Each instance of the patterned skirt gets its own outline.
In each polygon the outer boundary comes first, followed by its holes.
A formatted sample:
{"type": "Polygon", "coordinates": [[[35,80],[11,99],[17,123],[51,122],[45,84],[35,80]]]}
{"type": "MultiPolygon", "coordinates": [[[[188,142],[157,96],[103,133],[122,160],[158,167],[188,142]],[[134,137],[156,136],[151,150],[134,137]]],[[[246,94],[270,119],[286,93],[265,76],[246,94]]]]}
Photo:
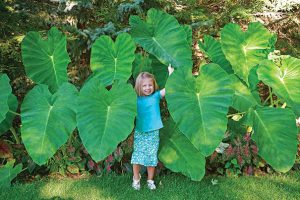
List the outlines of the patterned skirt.
{"type": "Polygon", "coordinates": [[[140,132],[135,130],[134,135],[134,148],[131,160],[131,164],[138,164],[146,166],[151,166],[155,167],[157,165],[158,161],[157,155],[159,144],[159,130],[156,130],[148,132],[140,132]]]}

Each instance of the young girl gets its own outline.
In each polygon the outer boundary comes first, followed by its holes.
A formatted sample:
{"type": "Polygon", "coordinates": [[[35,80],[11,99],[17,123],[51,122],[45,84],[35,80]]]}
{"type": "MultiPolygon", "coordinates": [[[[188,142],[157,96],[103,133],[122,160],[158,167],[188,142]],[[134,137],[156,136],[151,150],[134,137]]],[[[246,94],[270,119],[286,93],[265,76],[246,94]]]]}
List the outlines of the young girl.
{"type": "MultiPolygon", "coordinates": [[[[163,126],[160,114],[160,109],[159,105],[160,101],[165,95],[165,89],[158,90],[158,86],[155,79],[153,75],[147,72],[143,72],[138,75],[136,80],[135,89],[138,95],[137,102],[137,111],[136,126],[134,134],[134,150],[132,155],[131,164],[133,164],[133,180],[132,187],[136,190],[140,190],[140,181],[141,177],[139,173],[141,164],[147,167],[148,178],[147,182],[148,188],[152,190],[156,189],[156,187],[153,180],[156,166],[158,162],[157,155],[159,144],[159,129],[163,127],[163,126]]],[[[174,69],[169,66],[168,68],[170,76],[174,69]]]]}

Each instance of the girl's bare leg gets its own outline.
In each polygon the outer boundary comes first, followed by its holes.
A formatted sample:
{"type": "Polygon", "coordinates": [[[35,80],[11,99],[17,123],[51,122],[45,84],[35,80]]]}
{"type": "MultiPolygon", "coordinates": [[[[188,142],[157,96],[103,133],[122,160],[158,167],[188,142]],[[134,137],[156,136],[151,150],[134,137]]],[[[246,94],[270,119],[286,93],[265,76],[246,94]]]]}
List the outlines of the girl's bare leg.
{"type": "Polygon", "coordinates": [[[155,167],[147,167],[148,179],[149,180],[153,180],[155,172],[155,167]]]}
{"type": "Polygon", "coordinates": [[[134,178],[135,180],[139,180],[140,179],[139,175],[140,169],[140,165],[136,164],[133,164],[133,170],[134,178]]]}

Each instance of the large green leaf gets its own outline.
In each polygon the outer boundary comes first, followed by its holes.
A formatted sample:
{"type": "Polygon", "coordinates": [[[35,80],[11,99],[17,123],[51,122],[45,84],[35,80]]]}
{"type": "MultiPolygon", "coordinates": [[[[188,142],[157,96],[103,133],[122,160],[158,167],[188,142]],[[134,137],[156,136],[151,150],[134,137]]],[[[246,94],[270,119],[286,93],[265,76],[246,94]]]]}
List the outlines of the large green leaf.
{"type": "Polygon", "coordinates": [[[148,52],[156,56],[163,64],[168,65],[169,63],[176,68],[186,66],[192,67],[192,52],[189,44],[187,40],[187,36],[185,31],[183,27],[179,24],[175,17],[166,13],[152,8],[153,9],[148,10],[146,22],[142,20],[137,16],[130,16],[131,33],[136,43],[140,45],[148,52]]]}
{"type": "Polygon", "coordinates": [[[5,74],[0,74],[0,122],[2,122],[4,120],[9,109],[8,103],[8,99],[11,93],[11,87],[9,83],[9,79],[7,75],[5,74]]]}
{"type": "Polygon", "coordinates": [[[196,181],[200,181],[204,177],[205,173],[205,158],[190,142],[178,129],[175,124],[172,120],[168,120],[164,125],[165,125],[163,129],[161,129],[160,135],[161,139],[160,144],[159,157],[160,161],[162,161],[165,166],[175,172],[180,172],[187,176],[196,181]]]}
{"type": "Polygon", "coordinates": [[[187,68],[176,70],[169,78],[166,87],[166,97],[171,115],[176,123],[178,123],[178,127],[182,133],[186,135],[191,142],[203,155],[207,156],[211,154],[221,141],[227,128],[227,116],[228,108],[232,103],[233,91],[230,86],[230,80],[228,75],[222,68],[215,64],[209,64],[201,67],[200,75],[195,79],[187,68]]]}
{"type": "MultiPolygon", "coordinates": [[[[0,123],[0,135],[8,130],[12,127],[12,122],[15,116],[15,114],[11,112],[7,112],[5,119],[0,123]]],[[[11,94],[8,99],[9,110],[15,112],[17,110],[18,104],[17,97],[12,94],[11,94]]]]}
{"type": "Polygon", "coordinates": [[[152,64],[153,73],[157,82],[158,85],[160,89],[164,88],[167,80],[169,76],[168,67],[159,61],[155,56],[151,55],[149,56],[152,61],[151,66],[152,64]]]}
{"type": "Polygon", "coordinates": [[[236,75],[232,74],[231,73],[230,77],[232,84],[232,86],[235,92],[234,91],[233,102],[232,107],[239,111],[240,112],[245,112],[249,110],[249,108],[259,104],[253,96],[251,92],[248,87],[244,85],[236,75]]]}
{"type": "Polygon", "coordinates": [[[12,161],[6,162],[8,163],[4,166],[0,168],[0,188],[10,187],[9,186],[11,185],[11,181],[22,171],[22,164],[19,164],[14,167],[13,168],[15,160],[10,160],[12,161]]]}
{"type": "Polygon", "coordinates": [[[63,83],[56,93],[52,95],[49,91],[46,85],[39,85],[33,88],[26,96],[21,107],[21,117],[22,121],[21,134],[24,144],[29,154],[36,163],[40,165],[44,164],[49,158],[53,156],[58,149],[65,143],[76,126],[76,104],[78,92],[74,85],[67,83],[63,83]]]}
{"type": "Polygon", "coordinates": [[[189,45],[192,45],[193,40],[192,35],[193,37],[192,33],[193,35],[192,31],[192,27],[189,25],[183,25],[184,30],[186,33],[187,37],[187,41],[189,45]]]}
{"type": "Polygon", "coordinates": [[[22,58],[26,73],[32,80],[38,83],[45,84],[49,86],[51,92],[54,93],[58,88],[61,84],[68,81],[67,72],[67,67],[70,60],[66,48],[66,36],[59,31],[56,27],[52,27],[48,33],[48,40],[43,40],[38,32],[28,32],[22,42],[21,49],[22,47],[22,58]]]}
{"type": "Polygon", "coordinates": [[[258,66],[258,65],[254,67],[250,70],[250,72],[248,78],[249,83],[249,87],[248,87],[254,99],[256,99],[256,100],[259,104],[261,103],[261,99],[260,97],[258,85],[259,85],[260,81],[258,78],[257,72],[258,66]]]}
{"type": "Polygon", "coordinates": [[[112,84],[114,80],[123,80],[127,81],[131,75],[132,63],[135,58],[134,54],[136,47],[131,37],[128,33],[121,33],[116,39],[115,44],[109,36],[102,36],[96,40],[92,47],[91,58],[91,68],[93,72],[97,74],[106,86],[112,84]]]}
{"type": "Polygon", "coordinates": [[[238,24],[233,24],[231,23],[226,25],[221,32],[221,41],[222,49],[225,55],[227,60],[232,64],[233,69],[238,76],[248,84],[248,78],[250,70],[254,67],[259,64],[260,61],[266,59],[269,53],[273,48],[276,41],[276,37],[265,28],[264,28],[262,24],[257,22],[249,24],[247,32],[243,32],[240,28],[238,24]]]}
{"type": "Polygon", "coordinates": [[[292,107],[292,108],[297,115],[300,116],[300,59],[289,57],[291,58],[283,59],[281,67],[277,67],[273,62],[268,60],[264,61],[260,64],[257,72],[260,80],[261,80],[272,88],[276,95],[282,98],[286,101],[288,106],[292,107]]]}
{"type": "Polygon", "coordinates": [[[286,172],[290,170],[294,163],[296,158],[298,141],[297,140],[297,128],[295,122],[295,116],[292,111],[293,110],[287,109],[265,107],[263,108],[258,108],[257,110],[253,110],[252,114],[253,120],[253,128],[254,132],[252,136],[256,143],[259,149],[258,153],[261,157],[265,159],[267,163],[271,165],[275,170],[282,172],[286,172]]]}
{"type": "Polygon", "coordinates": [[[221,47],[221,43],[213,38],[213,37],[208,35],[204,35],[204,39],[203,37],[204,42],[205,43],[203,43],[199,41],[198,44],[200,49],[208,56],[211,61],[217,64],[224,69],[227,73],[232,74],[233,72],[232,68],[230,64],[226,58],[223,52],[221,47]]]}
{"type": "Polygon", "coordinates": [[[97,77],[89,80],[80,91],[77,118],[77,123],[81,139],[88,152],[94,160],[98,161],[103,159],[114,151],[119,143],[129,135],[133,129],[135,114],[136,116],[136,94],[131,85],[120,82],[115,82],[109,92],[97,77]]]}
{"type": "Polygon", "coordinates": [[[149,57],[148,55],[143,55],[140,53],[136,54],[135,55],[135,59],[133,63],[132,72],[133,77],[136,81],[137,76],[142,72],[148,72],[152,74],[153,74],[152,61],[149,57]]]}

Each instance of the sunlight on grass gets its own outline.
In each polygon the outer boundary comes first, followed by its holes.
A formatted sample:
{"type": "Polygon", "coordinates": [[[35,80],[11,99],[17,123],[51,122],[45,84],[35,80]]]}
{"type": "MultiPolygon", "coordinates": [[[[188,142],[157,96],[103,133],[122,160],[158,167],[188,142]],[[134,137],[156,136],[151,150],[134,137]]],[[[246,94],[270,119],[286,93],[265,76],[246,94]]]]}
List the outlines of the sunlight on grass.
{"type": "Polygon", "coordinates": [[[44,198],[47,199],[51,198],[58,197],[65,199],[72,199],[76,200],[87,199],[98,199],[101,197],[105,196],[105,192],[96,185],[87,187],[82,180],[71,180],[69,181],[64,181],[60,182],[56,181],[48,183],[44,186],[40,188],[40,198],[44,198]]]}

